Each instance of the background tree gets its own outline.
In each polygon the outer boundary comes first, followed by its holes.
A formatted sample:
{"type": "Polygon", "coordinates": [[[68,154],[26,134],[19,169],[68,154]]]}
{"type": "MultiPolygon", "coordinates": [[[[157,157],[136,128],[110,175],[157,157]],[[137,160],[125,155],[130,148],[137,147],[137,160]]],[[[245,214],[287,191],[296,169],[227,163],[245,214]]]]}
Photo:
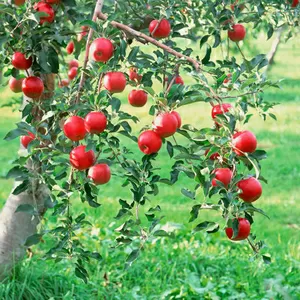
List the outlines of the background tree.
{"type": "MultiPolygon", "coordinates": [[[[1,28],[2,57],[6,66],[4,76],[23,80],[21,90],[29,99],[22,108],[22,120],[6,137],[6,141],[22,135],[22,143],[29,152],[16,161],[8,176],[16,178],[16,185],[0,216],[0,275],[23,255],[26,248],[40,241],[47,230],[36,233],[36,227],[47,209],[53,209],[53,214],[61,216],[58,227],[50,231],[58,242],[46,254],[58,260],[68,257],[74,261],[76,275],[85,280],[87,275],[83,262],[101,258],[100,254],[88,251],[76,236],[76,230],[88,225],[84,214],[76,216],[72,214],[70,202],[73,195],[95,208],[100,206],[97,200],[99,190],[98,183],[109,181],[111,169],[122,178],[124,187],[129,186],[133,199],[120,199],[120,209],[115,219],[123,219],[117,229],[116,246],[132,244],[133,248],[127,259],[128,266],[136,259],[146,243],[154,237],[171,235],[157,227],[161,219],[161,206],[152,207],[149,198],[158,195],[160,184],[175,185],[180,173],[195,181],[195,190],[182,189],[183,195],[194,199],[201,190],[209,201],[192,206],[190,222],[196,220],[201,209],[217,210],[225,220],[219,222],[203,221],[195,226],[195,231],[217,232],[221,225],[230,239],[247,239],[256,255],[264,243],[255,241],[254,234],[248,237],[255,213],[265,213],[251,204],[262,194],[259,180],[265,180],[260,173],[260,160],[266,157],[265,151],[256,149],[256,139],[252,132],[242,131],[242,126],[252,118],[248,107],[254,108],[265,120],[268,116],[276,118],[269,110],[274,104],[263,102],[264,89],[278,86],[259,74],[269,61],[261,53],[250,59],[243,54],[241,41],[247,38],[247,28],[268,26],[267,38],[271,38],[274,29],[288,25],[292,32],[298,24],[298,9],[294,9],[295,3],[276,1],[253,1],[249,4],[233,1],[187,1],[180,3],[173,1],[130,1],[122,3],[111,1],[98,1],[93,12],[85,10],[93,5],[93,1],[48,1],[36,3],[32,2],[0,5],[4,18],[1,28]],[[154,101],[148,114],[153,115],[153,124],[140,129],[143,133],[137,138],[130,125],[139,119],[122,110],[118,94],[124,90],[126,83],[147,93],[148,101],[154,101]],[[174,109],[200,101],[212,106],[213,128],[195,128],[187,124],[181,124],[180,117],[174,109]],[[162,177],[155,168],[161,143],[167,148],[170,158],[175,159],[168,178],[162,177]],[[77,57],[84,51],[83,66],[79,68],[76,62],[65,65],[65,47],[77,57]],[[137,144],[145,155],[140,159],[121,143],[124,137],[137,144]],[[96,125],[102,120],[107,127],[95,131],[89,127],[92,111],[101,112],[96,118],[96,125]],[[180,77],[180,72],[189,74],[193,83],[186,86],[180,77]],[[249,194],[244,186],[250,182],[256,189],[256,195],[249,194]],[[214,51],[221,51],[224,59],[213,61],[214,51]],[[238,62],[232,54],[236,51],[241,53],[244,61],[238,62]],[[194,41],[193,48],[187,48],[181,40],[194,41]],[[56,74],[60,88],[55,89],[52,74],[56,74]],[[184,137],[178,144],[174,136],[175,131],[184,137]],[[143,211],[147,220],[141,217],[140,206],[147,206],[143,211]],[[60,76],[68,72],[68,81],[60,76]],[[225,103],[230,98],[234,103],[225,103]]],[[[145,93],[141,92],[142,100],[137,95],[129,101],[140,107],[145,101],[145,93]]]]}

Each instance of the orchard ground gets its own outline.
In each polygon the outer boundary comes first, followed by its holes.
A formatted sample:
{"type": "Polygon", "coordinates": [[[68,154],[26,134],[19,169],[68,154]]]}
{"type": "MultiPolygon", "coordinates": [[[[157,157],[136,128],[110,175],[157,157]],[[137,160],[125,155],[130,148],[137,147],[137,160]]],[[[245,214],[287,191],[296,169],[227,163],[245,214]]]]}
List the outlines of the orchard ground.
{"type": "MultiPolygon", "coordinates": [[[[92,263],[90,268],[91,274],[90,282],[85,284],[75,277],[72,265],[68,261],[56,263],[51,260],[42,260],[43,254],[51,240],[46,236],[45,242],[32,248],[33,255],[16,268],[13,278],[0,285],[0,299],[72,299],[168,299],[175,295],[179,299],[300,299],[300,293],[300,224],[299,220],[300,212],[300,138],[300,59],[298,58],[300,43],[295,40],[282,44],[275,59],[276,63],[269,72],[272,79],[286,78],[281,84],[282,88],[269,90],[265,96],[265,100],[281,103],[273,109],[278,118],[277,122],[271,119],[264,122],[258,116],[244,128],[252,130],[257,136],[260,147],[268,151],[268,159],[263,162],[263,176],[268,179],[269,184],[263,184],[263,196],[257,201],[256,206],[266,211],[270,220],[258,214],[252,229],[259,239],[265,240],[269,248],[262,251],[271,255],[273,263],[266,265],[260,259],[252,261],[252,251],[246,242],[233,243],[228,240],[223,231],[210,235],[203,233],[192,234],[191,230],[197,224],[206,220],[218,220],[213,212],[201,212],[198,219],[192,223],[188,223],[189,213],[193,205],[203,200],[200,192],[195,201],[185,198],[180,192],[181,188],[191,188],[195,183],[189,182],[183,174],[179,183],[172,187],[160,185],[161,192],[158,197],[152,200],[151,207],[160,204],[167,228],[175,230],[175,239],[159,239],[145,246],[145,250],[135,263],[128,269],[124,270],[126,255],[117,249],[111,249],[113,230],[121,221],[110,222],[119,210],[118,198],[130,199],[130,193],[121,187],[121,181],[114,176],[108,184],[102,187],[99,202],[103,205],[97,209],[92,209],[75,198],[72,210],[75,216],[83,212],[94,226],[83,233],[79,233],[90,249],[99,251],[103,257],[102,263],[92,263]]],[[[19,114],[4,108],[0,110],[1,179],[0,202],[0,210],[11,189],[13,181],[5,179],[5,175],[11,167],[11,163],[17,156],[19,141],[5,142],[3,138],[19,119],[19,114]]],[[[199,124],[203,127],[212,125],[209,104],[200,103],[179,109],[184,123],[199,124]]],[[[122,94],[122,109],[140,117],[142,122],[133,128],[137,130],[151,121],[147,115],[147,108],[132,108],[127,105],[128,90],[122,94]]],[[[172,162],[169,158],[164,144],[164,150],[159,153],[156,164],[166,176],[172,162]]],[[[6,87],[1,90],[0,98],[1,104],[9,101],[12,95],[6,87]]],[[[44,228],[53,228],[55,220],[50,211],[46,215],[47,222],[44,228]]],[[[127,146],[137,154],[139,147],[129,140],[123,139],[127,146]]],[[[261,45],[262,51],[267,52],[270,46],[270,42],[261,45]]],[[[183,76],[187,84],[189,78],[183,76]]]]}

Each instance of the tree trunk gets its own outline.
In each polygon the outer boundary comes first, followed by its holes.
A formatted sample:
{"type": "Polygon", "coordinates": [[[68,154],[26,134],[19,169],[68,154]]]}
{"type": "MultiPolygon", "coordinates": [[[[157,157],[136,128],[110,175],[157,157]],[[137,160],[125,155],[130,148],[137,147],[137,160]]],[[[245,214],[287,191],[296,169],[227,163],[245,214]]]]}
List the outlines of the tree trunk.
{"type": "MultiPolygon", "coordinates": [[[[10,194],[0,214],[0,279],[2,279],[9,274],[15,263],[17,263],[24,255],[26,251],[25,243],[28,237],[34,235],[37,231],[37,227],[45,211],[44,203],[49,193],[49,191],[45,185],[40,183],[38,180],[33,178],[30,183],[29,189],[18,195],[10,194]],[[38,214],[34,216],[26,212],[16,212],[16,209],[22,204],[28,204],[34,207],[38,213],[38,214]]],[[[47,92],[44,93],[41,100],[50,98],[54,90],[54,74],[49,74],[42,77],[47,92]]],[[[39,163],[29,161],[27,167],[32,175],[33,174],[39,171],[39,163]]],[[[43,116],[40,111],[33,112],[36,122],[43,116]]],[[[17,185],[18,186],[21,182],[15,181],[13,191],[17,185]]],[[[24,105],[28,100],[24,98],[24,105]]]]}
{"type": "Polygon", "coordinates": [[[277,32],[276,37],[273,42],[270,50],[267,56],[267,58],[269,62],[269,64],[267,68],[273,64],[274,63],[274,59],[278,49],[281,41],[281,37],[283,32],[283,28],[281,27],[277,32]]]}

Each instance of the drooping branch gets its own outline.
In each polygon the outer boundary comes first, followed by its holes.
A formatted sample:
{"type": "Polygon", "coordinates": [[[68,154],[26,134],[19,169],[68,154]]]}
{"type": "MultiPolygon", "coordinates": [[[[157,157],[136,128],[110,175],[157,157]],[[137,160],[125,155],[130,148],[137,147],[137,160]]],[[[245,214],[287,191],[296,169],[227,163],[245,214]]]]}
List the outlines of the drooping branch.
{"type": "MultiPolygon", "coordinates": [[[[178,58],[184,59],[191,63],[195,67],[196,71],[203,71],[200,66],[202,66],[200,62],[188,56],[176,51],[153,38],[134,29],[128,26],[121,23],[115,21],[111,21],[110,24],[114,27],[126,32],[138,39],[142,39],[164,50],[178,58]]],[[[104,14],[101,12],[99,13],[98,14],[98,18],[102,20],[107,20],[108,17],[104,14]]]]}
{"type": "MultiPolygon", "coordinates": [[[[89,27],[89,31],[86,44],[84,61],[81,74],[78,90],[77,96],[75,102],[75,104],[78,104],[79,102],[85,79],[85,70],[87,66],[89,59],[89,53],[90,45],[93,34],[93,29],[89,27]]],[[[105,0],[97,0],[97,3],[96,3],[92,19],[93,23],[94,22],[96,21],[99,14],[101,13],[104,1],[105,0]]]]}

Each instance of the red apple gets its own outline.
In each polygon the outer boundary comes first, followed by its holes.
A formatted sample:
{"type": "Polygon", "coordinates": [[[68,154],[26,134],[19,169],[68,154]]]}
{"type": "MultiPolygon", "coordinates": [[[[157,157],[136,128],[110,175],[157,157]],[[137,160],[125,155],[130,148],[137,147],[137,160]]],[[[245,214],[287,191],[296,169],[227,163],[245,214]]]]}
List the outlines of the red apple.
{"type": "Polygon", "coordinates": [[[144,153],[148,155],[155,153],[159,151],[162,145],[162,141],[160,136],[158,134],[151,130],[147,130],[140,134],[140,135],[138,139],[138,145],[140,150],[144,153]]]}
{"type": "Polygon", "coordinates": [[[70,69],[74,67],[78,68],[79,66],[79,64],[77,60],[74,59],[70,61],[69,64],[69,69],[70,69]]]}
{"type": "Polygon", "coordinates": [[[176,84],[184,85],[184,82],[181,76],[177,75],[179,76],[176,76],[174,83],[175,81],[175,85],[176,84]]]}
{"type": "Polygon", "coordinates": [[[67,46],[66,49],[66,50],[68,54],[72,54],[74,51],[75,45],[73,41],[70,41],[67,46]]]}
{"type": "Polygon", "coordinates": [[[218,186],[218,184],[217,180],[223,183],[223,185],[227,188],[230,183],[232,179],[233,175],[232,171],[228,168],[218,168],[213,171],[214,177],[212,180],[212,185],[214,186],[218,186]]]}
{"type": "Polygon", "coordinates": [[[228,31],[228,35],[229,39],[235,42],[236,42],[240,41],[244,39],[246,34],[246,30],[244,26],[241,24],[236,24],[232,26],[232,31],[230,28],[228,31]]]}
{"type": "Polygon", "coordinates": [[[94,134],[99,134],[103,132],[106,128],[107,124],[107,119],[104,113],[95,111],[87,114],[87,115],[85,118],[85,127],[87,132],[94,134]]]}
{"type": "Polygon", "coordinates": [[[157,115],[153,122],[153,131],[157,133],[160,137],[168,137],[174,134],[176,131],[178,127],[178,122],[176,116],[173,115],[175,114],[169,113],[159,113],[161,114],[157,115]]]}
{"type": "Polygon", "coordinates": [[[54,5],[52,4],[59,4],[60,2],[60,0],[44,0],[46,3],[54,5]]]}
{"type": "MultiPolygon", "coordinates": [[[[220,154],[218,153],[215,153],[211,154],[209,158],[212,160],[217,160],[218,158],[219,156],[220,158],[220,154]]],[[[210,149],[207,149],[205,152],[205,157],[207,155],[210,149]]]]}
{"type": "Polygon", "coordinates": [[[46,22],[51,23],[54,21],[55,15],[54,8],[53,10],[52,6],[44,2],[39,2],[34,5],[34,9],[38,12],[42,12],[47,14],[47,16],[44,16],[40,17],[40,24],[44,24],[46,22]]]}
{"type": "Polygon", "coordinates": [[[246,202],[248,202],[250,203],[255,201],[260,198],[260,197],[262,193],[262,188],[261,184],[256,178],[252,177],[239,181],[237,184],[237,187],[242,191],[239,195],[240,198],[246,202]]]}
{"type": "Polygon", "coordinates": [[[20,6],[24,4],[25,2],[25,0],[14,0],[14,4],[17,6],[20,6]]]}
{"type": "Polygon", "coordinates": [[[22,83],[24,79],[25,78],[17,79],[13,77],[11,77],[9,81],[9,86],[12,92],[13,91],[14,93],[18,93],[22,92],[22,83]]]}
{"type": "Polygon", "coordinates": [[[214,119],[218,116],[216,115],[221,115],[226,113],[229,112],[229,111],[232,107],[232,105],[228,103],[225,103],[220,105],[220,104],[213,106],[211,113],[212,118],[214,119]]]}
{"type": "Polygon", "coordinates": [[[90,52],[93,59],[94,60],[98,62],[106,62],[113,56],[114,48],[114,47],[112,43],[109,39],[103,38],[96,38],[92,43],[90,48],[90,52]]]}
{"type": "Polygon", "coordinates": [[[70,140],[74,141],[78,141],[84,139],[86,135],[85,123],[84,119],[78,116],[72,116],[67,119],[64,124],[63,129],[65,136],[69,138],[70,140]]]}
{"type": "Polygon", "coordinates": [[[74,67],[73,66],[70,70],[69,68],[68,74],[68,78],[71,80],[73,80],[77,75],[78,68],[74,67]]]}
{"type": "Polygon", "coordinates": [[[28,131],[28,135],[24,136],[21,137],[21,143],[23,146],[23,147],[27,149],[29,143],[35,139],[35,135],[33,133],[29,132],[28,131]]]}
{"type": "Polygon", "coordinates": [[[150,23],[149,27],[149,31],[151,35],[155,38],[164,38],[169,36],[171,29],[171,27],[169,21],[165,19],[163,19],[159,22],[159,20],[154,20],[150,23]],[[157,24],[159,23],[159,25],[157,24]]]}
{"type": "Polygon", "coordinates": [[[177,128],[178,130],[181,126],[182,122],[181,117],[179,113],[175,111],[171,111],[171,115],[172,113],[173,117],[174,115],[177,121],[177,128]]]}
{"type": "Polygon", "coordinates": [[[108,72],[104,77],[104,79],[103,80],[105,89],[112,93],[119,93],[123,91],[125,89],[126,85],[126,79],[125,75],[121,72],[108,72]]]}
{"type": "Polygon", "coordinates": [[[76,147],[70,152],[70,162],[72,166],[76,169],[81,170],[85,170],[93,166],[96,160],[93,150],[85,151],[86,147],[87,146],[81,145],[76,147]]]}
{"type": "Polygon", "coordinates": [[[43,82],[39,77],[31,76],[26,78],[25,78],[22,83],[22,90],[24,94],[28,97],[33,99],[38,98],[42,95],[44,90],[44,86],[43,82]]]}
{"type": "Polygon", "coordinates": [[[98,185],[106,184],[110,180],[111,176],[111,174],[109,166],[106,164],[97,164],[90,168],[88,172],[88,177],[92,179],[95,184],[98,185]]]}
{"type": "Polygon", "coordinates": [[[224,80],[223,83],[226,84],[230,82],[232,75],[230,72],[224,80]]]}
{"type": "Polygon", "coordinates": [[[131,67],[129,70],[129,79],[133,81],[137,81],[139,83],[142,79],[142,75],[141,75],[137,73],[137,69],[135,67],[131,67]]]}
{"type": "Polygon", "coordinates": [[[237,155],[242,156],[245,154],[243,153],[251,153],[255,151],[257,146],[257,140],[255,135],[251,132],[246,130],[247,131],[242,131],[235,133],[233,137],[233,141],[234,151],[237,155]]]}
{"type": "Polygon", "coordinates": [[[59,86],[60,88],[68,86],[70,82],[69,79],[63,79],[59,82],[59,86]]]}
{"type": "Polygon", "coordinates": [[[293,0],[291,4],[291,8],[292,6],[293,8],[297,6],[298,6],[299,2],[299,0],[293,0]]]}
{"type": "Polygon", "coordinates": [[[146,92],[142,90],[133,90],[129,93],[128,98],[128,103],[135,107],[140,107],[144,106],[147,102],[147,99],[148,97],[146,92]]]}
{"type": "Polygon", "coordinates": [[[12,64],[14,67],[15,68],[19,70],[26,70],[30,68],[32,64],[32,57],[26,58],[26,57],[23,53],[19,52],[15,52],[12,57],[12,64]]]}
{"type": "Polygon", "coordinates": [[[244,218],[238,218],[238,233],[236,237],[232,238],[234,233],[233,232],[233,228],[227,227],[225,230],[227,236],[230,240],[237,241],[243,240],[248,238],[247,237],[249,236],[251,228],[250,222],[246,219],[244,218]]]}

